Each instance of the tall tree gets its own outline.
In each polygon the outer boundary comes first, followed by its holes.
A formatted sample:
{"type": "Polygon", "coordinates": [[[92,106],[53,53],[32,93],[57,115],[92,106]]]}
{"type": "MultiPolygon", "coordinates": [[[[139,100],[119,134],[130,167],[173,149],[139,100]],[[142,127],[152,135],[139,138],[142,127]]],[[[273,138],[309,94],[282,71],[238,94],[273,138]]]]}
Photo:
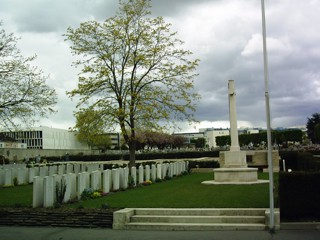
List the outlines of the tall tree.
{"type": "Polygon", "coordinates": [[[309,138],[312,142],[313,143],[320,143],[319,133],[320,119],[320,113],[313,113],[309,119],[308,117],[307,126],[307,133],[309,138]]]}
{"type": "Polygon", "coordinates": [[[307,128],[307,134],[309,138],[312,142],[313,143],[320,143],[319,133],[320,119],[320,113],[315,113],[309,118],[308,118],[306,126],[307,128]]]}
{"type": "Polygon", "coordinates": [[[95,147],[103,151],[111,147],[112,143],[110,136],[104,129],[104,123],[100,117],[99,119],[99,113],[89,108],[90,109],[83,109],[75,113],[76,119],[76,124],[72,131],[76,132],[78,140],[88,143],[87,144],[91,147],[95,147]]]}
{"type": "Polygon", "coordinates": [[[170,30],[171,25],[165,22],[162,17],[152,18],[148,17],[151,7],[150,0],[129,0],[125,2],[120,0],[120,8],[115,16],[107,19],[103,22],[91,21],[81,23],[79,28],[75,29],[69,28],[65,36],[71,43],[71,49],[74,54],[80,56],[74,65],[82,67],[79,77],[78,87],[69,93],[70,97],[78,96],[82,97],[77,107],[90,108],[98,111],[106,126],[113,127],[117,123],[129,148],[130,156],[130,165],[135,165],[136,131],[140,129],[158,129],[160,120],[165,121],[188,119],[193,120],[192,113],[195,109],[195,103],[200,96],[193,92],[193,81],[196,75],[195,71],[199,61],[191,58],[192,53],[182,48],[183,42],[176,37],[177,33],[170,30]]]}
{"type": "Polygon", "coordinates": [[[8,129],[15,128],[21,124],[32,125],[36,121],[38,117],[43,117],[50,113],[54,112],[53,107],[56,103],[57,97],[54,89],[51,88],[45,83],[48,78],[39,68],[32,65],[33,60],[37,57],[34,56],[25,58],[21,54],[16,45],[18,39],[12,34],[7,34],[4,29],[1,29],[2,25],[0,21],[0,127],[4,127],[8,129]]]}

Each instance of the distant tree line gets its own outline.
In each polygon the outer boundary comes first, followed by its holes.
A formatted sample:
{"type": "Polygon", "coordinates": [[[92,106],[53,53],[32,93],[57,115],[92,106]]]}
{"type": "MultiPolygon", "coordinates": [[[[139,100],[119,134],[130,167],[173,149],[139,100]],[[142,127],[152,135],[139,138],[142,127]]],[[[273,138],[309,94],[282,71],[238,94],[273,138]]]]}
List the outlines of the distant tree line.
{"type": "Polygon", "coordinates": [[[173,135],[161,132],[149,131],[138,131],[136,135],[136,142],[137,150],[150,149],[158,149],[162,150],[168,148],[175,149],[179,149],[185,145],[186,141],[185,137],[177,135],[173,135]]]}
{"type": "MultiPolygon", "coordinates": [[[[272,143],[275,144],[286,144],[289,142],[302,142],[302,140],[303,134],[301,130],[276,130],[272,131],[272,143]]],[[[239,142],[240,146],[244,146],[252,144],[255,146],[259,145],[264,142],[267,142],[267,133],[268,132],[264,131],[259,133],[253,134],[243,134],[239,135],[239,142]]],[[[231,145],[231,139],[229,135],[225,136],[220,136],[216,137],[216,144],[221,147],[224,146],[231,145]]]]}

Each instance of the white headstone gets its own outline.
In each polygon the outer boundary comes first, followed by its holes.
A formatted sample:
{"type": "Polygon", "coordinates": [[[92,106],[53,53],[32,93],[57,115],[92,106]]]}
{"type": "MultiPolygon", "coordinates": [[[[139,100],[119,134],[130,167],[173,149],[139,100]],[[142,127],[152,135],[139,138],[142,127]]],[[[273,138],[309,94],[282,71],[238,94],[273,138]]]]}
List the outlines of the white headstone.
{"type": "Polygon", "coordinates": [[[93,190],[97,190],[101,189],[101,172],[97,170],[92,172],[91,173],[91,187],[93,190]]]}
{"type": "Polygon", "coordinates": [[[81,197],[82,192],[87,188],[89,188],[90,184],[90,174],[87,172],[81,172],[83,173],[78,173],[78,182],[77,180],[78,188],[77,186],[78,192],[77,190],[78,199],[82,198],[81,197]]]}
{"type": "Polygon", "coordinates": [[[139,175],[138,183],[141,184],[144,182],[144,169],[142,165],[140,165],[138,171],[138,177],[139,175]]]}
{"type": "Polygon", "coordinates": [[[44,190],[44,194],[43,203],[43,207],[51,207],[54,205],[55,195],[54,180],[53,176],[47,176],[43,178],[44,190]]]}
{"type": "Polygon", "coordinates": [[[24,168],[18,168],[20,169],[16,169],[18,170],[17,179],[19,185],[27,183],[26,182],[26,178],[27,172],[26,170],[28,169],[24,168]]]}
{"type": "Polygon", "coordinates": [[[145,167],[145,180],[148,181],[150,180],[150,167],[151,166],[147,165],[145,167]]]}
{"type": "Polygon", "coordinates": [[[79,173],[81,172],[81,165],[77,163],[75,164],[74,165],[74,173],[78,174],[79,173]]]}
{"type": "Polygon", "coordinates": [[[35,176],[35,168],[34,167],[30,167],[29,169],[28,167],[28,183],[33,183],[33,180],[35,176]]]}
{"type": "Polygon", "coordinates": [[[13,181],[12,170],[10,169],[4,169],[4,185],[13,185],[13,181]]]}
{"type": "Polygon", "coordinates": [[[131,176],[133,181],[133,185],[136,186],[137,182],[137,180],[136,167],[131,167],[131,176]]]}
{"type": "Polygon", "coordinates": [[[108,168],[107,170],[104,170],[103,173],[103,192],[106,193],[110,192],[110,178],[111,172],[108,168]]]}
{"type": "Polygon", "coordinates": [[[65,174],[65,165],[63,164],[59,165],[58,166],[58,175],[62,175],[65,174]]]}
{"type": "Polygon", "coordinates": [[[119,177],[120,179],[120,174],[119,169],[112,169],[112,189],[115,191],[119,190],[120,186],[119,177]]]}
{"type": "Polygon", "coordinates": [[[64,174],[62,178],[66,185],[66,190],[63,202],[67,202],[71,200],[76,198],[77,197],[76,184],[76,174],[70,173],[68,174],[64,174]]]}
{"type": "Polygon", "coordinates": [[[44,194],[43,187],[43,177],[35,176],[33,182],[33,205],[32,203],[33,208],[39,207],[43,207],[43,198],[44,194]]]}
{"type": "Polygon", "coordinates": [[[169,165],[169,170],[168,175],[171,179],[173,177],[174,173],[174,164],[171,162],[169,165]]]}
{"type": "Polygon", "coordinates": [[[156,171],[156,165],[152,164],[151,169],[151,179],[154,183],[155,182],[157,178],[156,171]]]}
{"type": "Polygon", "coordinates": [[[5,179],[4,175],[5,177],[4,171],[5,173],[4,169],[0,169],[0,186],[4,185],[4,177],[5,179]]]}
{"type": "Polygon", "coordinates": [[[161,164],[157,164],[156,168],[157,166],[157,179],[162,179],[162,165],[161,164]]]}
{"type": "Polygon", "coordinates": [[[68,174],[69,173],[73,173],[73,164],[66,164],[66,173],[68,174]]]}

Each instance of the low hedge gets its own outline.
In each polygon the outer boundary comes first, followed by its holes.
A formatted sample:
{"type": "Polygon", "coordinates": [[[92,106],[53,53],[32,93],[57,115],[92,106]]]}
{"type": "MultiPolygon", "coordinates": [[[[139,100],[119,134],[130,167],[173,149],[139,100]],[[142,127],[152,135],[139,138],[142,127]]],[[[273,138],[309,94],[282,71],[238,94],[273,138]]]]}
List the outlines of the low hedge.
{"type": "Polygon", "coordinates": [[[286,221],[305,220],[320,220],[320,178],[320,172],[293,172],[289,173],[281,172],[279,175],[279,202],[281,214],[281,219],[286,221]]]}
{"type": "MultiPolygon", "coordinates": [[[[156,152],[140,153],[136,154],[136,160],[143,160],[166,159],[174,159],[191,158],[214,157],[219,157],[219,151],[189,151],[185,152],[167,152],[169,153],[156,152]]],[[[82,161],[86,162],[95,161],[102,161],[125,160],[129,160],[129,154],[125,153],[127,154],[112,154],[90,155],[77,155],[69,156],[69,161],[82,161]]],[[[63,157],[47,157],[47,161],[54,162],[60,161],[64,161],[66,159],[63,157]]]]}
{"type": "MultiPolygon", "coordinates": [[[[313,155],[318,155],[317,152],[308,152],[288,151],[280,151],[279,154],[281,158],[285,160],[286,168],[287,169],[291,169],[294,171],[319,171],[320,169],[320,158],[313,157],[315,156],[313,155]]],[[[280,165],[281,171],[283,167],[281,162],[280,165]]]]}

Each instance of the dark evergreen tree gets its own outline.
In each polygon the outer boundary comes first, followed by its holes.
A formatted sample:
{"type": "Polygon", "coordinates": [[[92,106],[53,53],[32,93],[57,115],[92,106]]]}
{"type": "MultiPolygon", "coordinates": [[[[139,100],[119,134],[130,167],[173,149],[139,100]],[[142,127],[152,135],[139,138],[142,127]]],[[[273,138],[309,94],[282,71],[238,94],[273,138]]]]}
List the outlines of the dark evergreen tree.
{"type": "Polygon", "coordinates": [[[320,133],[319,135],[320,127],[320,113],[314,113],[309,119],[308,117],[307,126],[307,134],[310,140],[315,144],[319,144],[320,142],[320,133]]]}

